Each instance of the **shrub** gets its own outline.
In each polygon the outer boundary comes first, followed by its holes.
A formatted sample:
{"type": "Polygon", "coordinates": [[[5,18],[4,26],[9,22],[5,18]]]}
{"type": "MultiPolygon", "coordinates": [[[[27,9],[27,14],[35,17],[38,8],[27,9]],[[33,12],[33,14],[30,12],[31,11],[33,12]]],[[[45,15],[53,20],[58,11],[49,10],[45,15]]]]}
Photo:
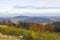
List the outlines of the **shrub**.
{"type": "Polygon", "coordinates": [[[19,36],[17,37],[22,36],[23,36],[23,39],[26,40],[56,40],[54,39],[59,40],[60,40],[60,33],[52,32],[47,32],[49,31],[45,32],[36,31],[38,32],[36,32],[32,30],[27,30],[20,28],[16,28],[12,27],[14,28],[10,27],[0,27],[0,33],[5,34],[3,35],[8,35],[19,36]]]}

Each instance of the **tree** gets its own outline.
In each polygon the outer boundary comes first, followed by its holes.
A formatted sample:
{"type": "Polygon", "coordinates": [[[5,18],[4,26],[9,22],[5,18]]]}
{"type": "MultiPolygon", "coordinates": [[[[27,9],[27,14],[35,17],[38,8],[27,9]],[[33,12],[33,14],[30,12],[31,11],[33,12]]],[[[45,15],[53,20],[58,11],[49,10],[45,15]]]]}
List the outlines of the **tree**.
{"type": "Polygon", "coordinates": [[[0,25],[6,25],[6,23],[3,19],[3,21],[0,21],[0,25]]]}
{"type": "Polygon", "coordinates": [[[37,24],[35,23],[30,23],[29,27],[30,27],[31,30],[36,31],[38,30],[37,24]]]}
{"type": "Polygon", "coordinates": [[[0,25],[3,25],[3,22],[0,21],[0,25]]]}
{"type": "Polygon", "coordinates": [[[21,26],[19,22],[16,23],[16,28],[20,28],[20,26],[21,26]]]}
{"type": "Polygon", "coordinates": [[[40,32],[44,32],[45,30],[45,26],[43,24],[39,24],[38,27],[38,28],[40,32]]]}
{"type": "Polygon", "coordinates": [[[51,24],[55,26],[55,32],[60,32],[60,22],[58,21],[59,22],[55,22],[51,24]]]}
{"type": "Polygon", "coordinates": [[[45,27],[46,32],[47,31],[54,32],[55,28],[54,25],[53,25],[49,23],[50,24],[46,24],[45,27]]]}
{"type": "Polygon", "coordinates": [[[8,19],[7,22],[7,26],[10,27],[12,26],[12,21],[8,19]]]}
{"type": "Polygon", "coordinates": [[[31,23],[27,22],[19,22],[22,27],[22,28],[27,29],[29,29],[29,24],[31,23]]]}
{"type": "Polygon", "coordinates": [[[7,22],[3,21],[3,25],[6,25],[6,23],[7,22]]]}

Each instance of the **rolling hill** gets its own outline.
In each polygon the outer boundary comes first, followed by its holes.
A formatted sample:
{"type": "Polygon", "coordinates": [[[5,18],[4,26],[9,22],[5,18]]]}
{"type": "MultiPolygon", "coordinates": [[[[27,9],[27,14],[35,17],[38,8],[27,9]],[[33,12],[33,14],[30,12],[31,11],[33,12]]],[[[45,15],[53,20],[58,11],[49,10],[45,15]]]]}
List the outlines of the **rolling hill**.
{"type": "Polygon", "coordinates": [[[25,22],[29,22],[40,23],[50,23],[55,22],[60,20],[60,17],[46,17],[48,16],[44,17],[37,17],[25,16],[14,16],[16,17],[6,18],[0,18],[0,21],[7,21],[9,19],[13,22],[15,23],[19,21],[25,22]]]}
{"type": "Polygon", "coordinates": [[[17,22],[17,21],[28,22],[40,23],[48,23],[53,22],[53,21],[47,18],[39,17],[35,17],[23,16],[18,16],[16,17],[10,18],[10,21],[11,19],[14,23],[14,21],[17,22]]]}

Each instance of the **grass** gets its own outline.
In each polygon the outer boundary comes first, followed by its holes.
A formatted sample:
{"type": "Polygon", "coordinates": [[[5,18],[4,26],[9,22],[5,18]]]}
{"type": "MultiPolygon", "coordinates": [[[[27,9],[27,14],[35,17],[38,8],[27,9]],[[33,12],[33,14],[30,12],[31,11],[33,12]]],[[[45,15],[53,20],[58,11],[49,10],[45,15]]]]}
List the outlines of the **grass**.
{"type": "Polygon", "coordinates": [[[4,35],[0,33],[0,40],[20,40],[17,36],[5,35],[4,35]]]}
{"type": "Polygon", "coordinates": [[[19,28],[12,28],[4,27],[0,27],[0,40],[60,40],[60,33],[54,32],[48,32],[50,31],[42,32],[38,32],[40,31],[35,32],[32,30],[27,30],[19,28]],[[23,37],[20,37],[21,36],[23,37]]]}

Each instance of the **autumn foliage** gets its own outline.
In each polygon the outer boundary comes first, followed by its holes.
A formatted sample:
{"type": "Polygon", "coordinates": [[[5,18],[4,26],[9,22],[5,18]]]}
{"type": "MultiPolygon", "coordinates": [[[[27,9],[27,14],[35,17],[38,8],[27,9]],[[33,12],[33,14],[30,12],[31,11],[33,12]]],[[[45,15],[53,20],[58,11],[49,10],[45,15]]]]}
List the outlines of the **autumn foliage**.
{"type": "Polygon", "coordinates": [[[35,31],[35,32],[38,31],[43,32],[47,31],[54,32],[55,28],[55,26],[49,23],[44,25],[45,24],[39,24],[31,22],[32,23],[28,22],[18,22],[14,24],[11,20],[7,20],[7,22],[5,22],[5,21],[1,23],[0,21],[0,26],[2,24],[3,25],[7,25],[9,27],[13,26],[17,28],[23,28],[29,30],[29,29],[35,31]]]}
{"type": "Polygon", "coordinates": [[[54,25],[50,24],[51,23],[44,25],[42,24],[30,23],[30,26],[29,26],[31,30],[35,31],[46,32],[47,31],[54,32],[55,28],[54,25]]]}
{"type": "Polygon", "coordinates": [[[54,25],[50,24],[46,24],[45,27],[45,31],[49,31],[54,32],[55,28],[54,25]]]}
{"type": "Polygon", "coordinates": [[[39,24],[38,27],[39,31],[43,32],[44,30],[45,32],[45,28],[43,24],[39,24]]]}
{"type": "Polygon", "coordinates": [[[37,24],[35,23],[30,23],[29,26],[30,29],[34,31],[37,31],[38,29],[37,24]]]}

